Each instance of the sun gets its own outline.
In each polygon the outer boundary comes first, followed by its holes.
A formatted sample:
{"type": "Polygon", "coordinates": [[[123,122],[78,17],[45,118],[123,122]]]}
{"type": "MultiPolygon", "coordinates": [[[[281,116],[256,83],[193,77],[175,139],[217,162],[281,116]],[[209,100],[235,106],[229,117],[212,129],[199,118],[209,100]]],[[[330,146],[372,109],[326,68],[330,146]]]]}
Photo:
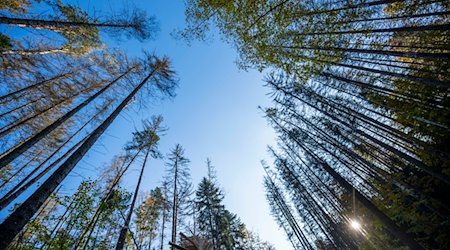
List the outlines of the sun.
{"type": "Polygon", "coordinates": [[[361,225],[357,220],[353,219],[352,221],[351,219],[350,226],[355,230],[359,230],[361,227],[361,225]]]}

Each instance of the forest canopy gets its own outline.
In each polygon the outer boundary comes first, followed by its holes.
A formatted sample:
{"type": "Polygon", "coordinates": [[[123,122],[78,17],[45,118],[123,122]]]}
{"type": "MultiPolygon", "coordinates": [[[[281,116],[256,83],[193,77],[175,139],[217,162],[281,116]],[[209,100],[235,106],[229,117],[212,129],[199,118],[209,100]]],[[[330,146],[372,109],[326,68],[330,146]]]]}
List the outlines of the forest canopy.
{"type": "MultiPolygon", "coordinates": [[[[238,56],[237,67],[246,70],[259,70],[264,76],[262,80],[272,104],[257,109],[277,135],[275,145],[266,146],[269,159],[261,160],[263,175],[262,185],[272,216],[294,249],[450,249],[450,202],[446,195],[450,185],[450,89],[449,3],[441,0],[365,0],[343,1],[321,0],[306,1],[290,0],[185,0],[185,27],[173,33],[178,42],[208,41],[216,34],[233,47],[238,56]]],[[[170,150],[161,150],[159,146],[169,132],[162,115],[154,115],[154,102],[174,99],[180,80],[169,57],[160,55],[146,42],[156,39],[159,27],[156,17],[130,4],[119,10],[100,14],[72,1],[50,0],[0,1],[0,200],[1,220],[0,249],[275,249],[273,245],[248,228],[238,214],[231,211],[225,201],[225,190],[211,161],[207,159],[202,178],[195,184],[190,173],[199,166],[192,164],[184,146],[175,142],[170,150]],[[76,173],[81,165],[89,164],[89,154],[98,147],[113,148],[102,143],[118,120],[127,119],[130,112],[144,118],[128,136],[128,140],[107,164],[90,168],[90,177],[76,173]],[[123,39],[150,46],[137,57],[128,55],[131,49],[119,44],[123,39]],[[148,181],[145,173],[155,173],[157,168],[164,169],[156,184],[148,181]],[[71,193],[61,191],[65,182],[74,187],[71,193]],[[81,181],[73,182],[73,175],[81,175],[81,181]]],[[[191,115],[198,111],[179,106],[180,113],[191,115]]],[[[219,62],[212,62],[202,71],[210,71],[219,62]]],[[[236,175],[242,170],[227,166],[236,175]]],[[[193,59],[188,67],[197,67],[193,59]]]]}
{"type": "Polygon", "coordinates": [[[278,146],[267,148],[273,159],[273,164],[263,163],[267,173],[264,183],[273,215],[295,249],[371,249],[408,247],[412,249],[447,249],[450,245],[446,235],[449,230],[449,204],[444,190],[448,190],[450,184],[449,147],[450,116],[449,95],[449,5],[444,1],[321,1],[266,0],[246,1],[221,1],[187,0],[186,28],[178,32],[178,36],[190,42],[197,39],[206,40],[216,28],[225,40],[234,46],[239,55],[238,65],[246,69],[253,68],[266,72],[265,85],[269,88],[273,101],[273,107],[261,108],[278,135],[278,146]],[[348,226],[356,221],[363,224],[357,230],[348,226]]]}

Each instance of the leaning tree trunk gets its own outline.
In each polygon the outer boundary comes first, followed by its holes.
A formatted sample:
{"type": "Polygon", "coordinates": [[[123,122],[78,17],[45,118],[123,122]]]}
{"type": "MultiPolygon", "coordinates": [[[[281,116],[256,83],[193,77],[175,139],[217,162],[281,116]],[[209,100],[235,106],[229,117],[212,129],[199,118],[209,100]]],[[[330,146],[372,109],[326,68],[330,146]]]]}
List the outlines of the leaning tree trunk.
{"type": "Polygon", "coordinates": [[[124,246],[125,241],[127,232],[128,232],[129,226],[133,212],[140,186],[147,159],[150,152],[150,148],[148,148],[142,165],[141,170],[137,184],[134,193],[130,208],[123,226],[120,232],[119,238],[118,238],[116,246],[116,250],[122,250],[124,246]]]}
{"type": "Polygon", "coordinates": [[[31,19],[20,18],[0,17],[0,24],[4,24],[13,25],[21,27],[28,27],[38,29],[46,29],[56,31],[62,30],[66,28],[77,27],[99,27],[120,28],[132,28],[133,24],[129,23],[129,24],[126,23],[124,24],[108,22],[79,22],[75,21],[53,20],[31,19]]]}
{"type": "Polygon", "coordinates": [[[339,47],[318,47],[296,46],[278,46],[274,45],[273,47],[279,47],[285,49],[311,50],[326,51],[338,51],[346,53],[370,54],[371,54],[400,57],[414,58],[435,59],[450,59],[450,53],[431,53],[427,52],[405,51],[382,50],[370,49],[347,48],[339,47]]]}
{"type": "MultiPolygon", "coordinates": [[[[0,210],[4,208],[8,204],[13,200],[7,201],[5,204],[4,200],[11,195],[16,192],[20,189],[22,189],[22,185],[38,171],[59,152],[77,135],[92,121],[98,117],[102,113],[106,110],[105,108],[91,118],[76,131],[62,144],[55,150],[51,154],[47,156],[45,160],[39,163],[34,169],[27,173],[25,177],[5,194],[3,196],[0,200],[0,210]]],[[[84,141],[82,140],[77,143],[68,150],[64,155],[68,156],[67,155],[74,150],[84,141]]],[[[45,173],[37,174],[43,176],[47,172],[45,171],[41,171],[45,173]]],[[[54,166],[58,160],[49,165],[54,166]]],[[[27,185],[31,186],[35,182],[26,184],[27,185]]],[[[5,184],[11,181],[9,180],[3,184],[5,184]]],[[[16,195],[13,199],[22,193],[16,195]]],[[[62,155],[59,159],[64,158],[62,155]]],[[[51,169],[49,166],[46,168],[51,169]]],[[[0,186],[0,190],[1,188],[4,186],[0,186]]],[[[38,180],[35,175],[36,180],[38,180]]]]}
{"type": "Polygon", "coordinates": [[[106,119],[103,123],[96,128],[93,132],[79,148],[63,163],[59,167],[46,181],[11,214],[6,218],[0,226],[0,246],[0,250],[5,249],[13,240],[16,235],[24,228],[27,223],[39,209],[39,208],[71,171],[98,139],[112,123],[115,119],[133,98],[136,94],[145,84],[153,76],[162,68],[158,64],[141,83],[137,86],[133,90],[106,119]]]}
{"type": "Polygon", "coordinates": [[[450,24],[430,24],[432,25],[416,26],[394,27],[395,28],[372,29],[355,30],[337,31],[317,32],[313,33],[297,34],[299,36],[306,36],[327,35],[333,35],[356,34],[361,34],[380,33],[403,32],[407,32],[430,31],[448,31],[450,28],[450,24]]]}
{"type": "MultiPolygon", "coordinates": [[[[124,168],[122,168],[115,178],[105,194],[102,198],[93,216],[91,217],[89,222],[80,235],[74,247],[73,248],[74,250],[78,250],[83,242],[84,237],[85,237],[89,230],[90,232],[94,228],[98,220],[98,219],[103,211],[101,207],[102,205],[106,203],[108,199],[113,193],[114,189],[117,185],[119,182],[121,178],[126,172],[137,157],[141,151],[140,150],[132,157],[124,168]]],[[[83,248],[87,246],[87,244],[85,244],[83,248]]],[[[89,235],[88,234],[87,239],[89,239],[89,235]]]]}

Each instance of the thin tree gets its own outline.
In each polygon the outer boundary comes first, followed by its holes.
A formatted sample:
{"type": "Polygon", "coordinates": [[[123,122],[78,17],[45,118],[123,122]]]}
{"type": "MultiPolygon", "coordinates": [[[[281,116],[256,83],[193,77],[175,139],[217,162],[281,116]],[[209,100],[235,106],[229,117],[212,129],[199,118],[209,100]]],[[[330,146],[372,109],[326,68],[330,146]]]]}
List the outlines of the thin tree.
{"type": "Polygon", "coordinates": [[[157,116],[153,117],[151,121],[145,121],[143,131],[133,132],[133,141],[125,149],[129,151],[136,150],[143,152],[144,158],[141,168],[137,183],[134,191],[133,196],[129,210],[127,214],[119,236],[116,245],[116,250],[122,250],[124,246],[125,241],[131,219],[137,199],[143,175],[147,161],[149,155],[155,158],[161,157],[161,155],[157,148],[161,133],[166,130],[162,127],[161,128],[162,116],[157,116]]]}
{"type": "MultiPolygon", "coordinates": [[[[189,201],[192,190],[192,185],[191,183],[188,165],[189,161],[184,155],[184,150],[181,145],[177,144],[168,156],[168,162],[166,163],[167,169],[166,181],[170,183],[171,193],[171,202],[170,206],[172,215],[171,243],[176,244],[177,227],[179,226],[179,222],[181,222],[186,210],[186,206],[190,203],[189,201]]],[[[170,249],[174,249],[173,244],[170,249]]]]}

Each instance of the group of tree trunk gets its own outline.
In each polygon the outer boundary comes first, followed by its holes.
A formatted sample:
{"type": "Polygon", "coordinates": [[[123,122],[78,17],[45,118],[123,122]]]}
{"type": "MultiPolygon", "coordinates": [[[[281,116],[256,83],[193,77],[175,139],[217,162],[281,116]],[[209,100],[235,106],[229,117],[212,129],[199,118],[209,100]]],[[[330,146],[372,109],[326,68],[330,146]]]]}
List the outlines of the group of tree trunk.
{"type": "Polygon", "coordinates": [[[189,160],[185,157],[183,148],[178,144],[167,156],[166,165],[167,172],[160,187],[156,187],[147,193],[141,191],[144,186],[149,189],[149,183],[144,181],[146,173],[148,174],[149,157],[158,158],[162,156],[157,147],[161,133],[165,129],[161,126],[162,118],[158,115],[148,122],[144,122],[143,130],[133,133],[133,140],[124,147],[125,152],[113,159],[96,181],[83,180],[74,193],[63,195],[57,190],[48,198],[23,230],[16,236],[7,249],[159,249],[178,248],[198,249],[201,243],[204,249],[240,249],[244,250],[257,249],[275,249],[271,244],[260,239],[258,235],[248,230],[237,216],[227,210],[223,204],[224,193],[219,189],[215,171],[208,159],[208,174],[199,184],[194,197],[188,167],[189,160]],[[135,182],[133,190],[127,190],[121,185],[133,175],[131,179],[135,182]],[[138,171],[132,175],[133,169],[138,171]]]}
{"type": "Polygon", "coordinates": [[[188,27],[178,34],[188,40],[206,38],[209,25],[216,25],[223,36],[236,47],[240,56],[239,66],[270,72],[265,80],[273,99],[274,107],[263,109],[269,122],[278,134],[278,147],[268,149],[274,160],[273,164],[263,163],[267,173],[264,183],[274,217],[284,230],[295,249],[397,249],[405,246],[414,249],[448,249],[450,242],[446,235],[449,230],[450,206],[445,193],[450,187],[450,150],[448,143],[450,137],[449,18],[449,6],[445,1],[409,0],[365,1],[303,1],[287,0],[221,1],[189,0],[186,11],[188,27]],[[352,229],[349,224],[358,220],[362,229],[352,229]]]}
{"type": "MultiPolygon", "coordinates": [[[[38,215],[46,209],[52,195],[119,115],[141,97],[173,97],[177,83],[168,58],[148,53],[137,59],[130,59],[120,50],[108,49],[101,42],[98,31],[102,30],[114,35],[124,35],[142,40],[153,37],[156,30],[154,19],[136,10],[127,10],[128,15],[110,15],[110,19],[100,20],[90,16],[78,7],[64,4],[60,1],[7,1],[1,4],[0,25],[11,27],[12,33],[1,34],[0,58],[1,75],[0,108],[0,207],[4,219],[0,225],[0,249],[5,249],[19,234],[23,239],[27,233],[24,227],[28,223],[41,220],[38,215]],[[34,15],[30,7],[36,5],[51,9],[48,15],[34,15]],[[16,36],[14,32],[20,28],[28,35],[16,36]]],[[[93,215],[89,210],[77,218],[79,224],[84,217],[93,216],[89,222],[90,227],[67,232],[73,241],[63,242],[65,247],[85,248],[94,243],[88,241],[94,232],[95,225],[109,212],[106,204],[115,196],[119,176],[101,197],[91,197],[91,206],[99,204],[93,215]]],[[[127,158],[124,164],[131,164],[136,158],[154,156],[154,144],[160,139],[155,134],[161,120],[157,119],[147,124],[143,133],[136,136],[133,147],[127,148],[127,153],[134,156],[127,158]]],[[[126,233],[140,186],[141,175],[132,196],[131,207],[126,215],[121,231],[126,233]]],[[[54,202],[51,208],[66,213],[78,213],[76,202],[70,205],[54,202]]],[[[55,231],[69,222],[63,222],[65,215],[57,219],[57,226],[48,237],[53,238],[55,231]]],[[[49,247],[35,234],[32,241],[42,248],[49,247]]],[[[122,249],[125,240],[123,232],[117,243],[117,249],[122,249]]],[[[145,159],[141,169],[142,175],[145,164],[145,159]]]]}

